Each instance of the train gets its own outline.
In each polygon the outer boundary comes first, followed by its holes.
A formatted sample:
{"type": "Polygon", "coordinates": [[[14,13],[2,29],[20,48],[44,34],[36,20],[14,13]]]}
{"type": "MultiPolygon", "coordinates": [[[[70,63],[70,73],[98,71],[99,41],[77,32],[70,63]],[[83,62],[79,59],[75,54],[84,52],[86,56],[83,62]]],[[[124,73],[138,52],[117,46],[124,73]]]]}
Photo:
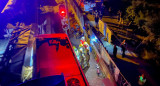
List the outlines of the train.
{"type": "Polygon", "coordinates": [[[54,34],[44,34],[36,36],[35,43],[35,47],[33,48],[34,52],[33,63],[33,80],[29,81],[28,81],[25,83],[21,84],[21,86],[26,85],[30,85],[35,84],[32,86],[39,84],[37,85],[44,86],[89,86],[89,84],[77,59],[68,36],[64,33],[59,33],[54,34]]]}

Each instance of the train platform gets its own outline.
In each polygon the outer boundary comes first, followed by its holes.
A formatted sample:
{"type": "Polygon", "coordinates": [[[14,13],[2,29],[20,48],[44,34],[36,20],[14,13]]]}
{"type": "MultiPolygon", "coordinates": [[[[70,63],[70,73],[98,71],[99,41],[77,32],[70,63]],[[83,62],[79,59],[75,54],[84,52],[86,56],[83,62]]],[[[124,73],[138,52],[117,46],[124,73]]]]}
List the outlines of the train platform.
{"type": "Polygon", "coordinates": [[[122,57],[122,50],[120,45],[120,41],[118,44],[118,46],[116,43],[115,45],[117,45],[117,58],[116,59],[113,55],[113,52],[114,44],[112,43],[108,43],[105,39],[105,37],[100,33],[99,32],[98,27],[97,29],[95,23],[94,19],[94,15],[91,15],[89,14],[85,16],[89,19],[84,22],[91,24],[90,25],[95,29],[93,29],[96,34],[96,35],[108,52],[108,53],[111,57],[120,70],[121,72],[124,76],[130,83],[131,85],[135,86],[139,86],[138,81],[138,77],[142,74],[144,74],[147,80],[146,83],[146,85],[151,85],[158,86],[158,77],[155,76],[158,75],[158,72],[149,64],[145,61],[139,58],[139,56],[133,51],[132,50],[128,45],[127,48],[125,52],[125,57],[122,57]]]}
{"type": "MultiPolygon", "coordinates": [[[[89,62],[89,67],[85,68],[86,69],[82,71],[84,72],[86,77],[88,81],[90,86],[116,86],[114,82],[113,84],[113,81],[109,81],[111,80],[107,77],[106,78],[103,72],[101,67],[100,69],[100,73],[98,76],[96,65],[97,67],[97,63],[93,54],[92,53],[92,52],[89,53],[90,57],[89,62]]],[[[70,35],[69,37],[72,44],[72,46],[74,46],[78,47],[80,43],[80,39],[75,37],[76,36],[70,35]]],[[[108,74],[110,73],[106,73],[108,74]]],[[[109,76],[111,75],[107,75],[109,76]]]]}

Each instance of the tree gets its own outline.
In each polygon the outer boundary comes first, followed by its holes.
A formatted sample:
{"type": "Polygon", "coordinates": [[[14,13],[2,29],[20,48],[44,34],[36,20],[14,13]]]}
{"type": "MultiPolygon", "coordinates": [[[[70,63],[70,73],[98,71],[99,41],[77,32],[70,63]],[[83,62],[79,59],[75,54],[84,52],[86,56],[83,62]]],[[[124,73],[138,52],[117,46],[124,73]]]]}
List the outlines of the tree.
{"type": "MultiPolygon", "coordinates": [[[[144,44],[145,46],[143,50],[145,51],[143,52],[147,52],[149,59],[152,58],[160,58],[159,56],[160,50],[160,29],[159,31],[160,27],[160,16],[159,18],[160,12],[160,2],[157,1],[157,3],[153,2],[152,2],[149,0],[132,0],[132,5],[128,6],[127,10],[126,8],[126,13],[125,17],[126,21],[131,22],[137,26],[139,27],[136,29],[141,29],[145,31],[147,35],[145,39],[144,40],[143,39],[141,44],[144,44]]],[[[146,55],[145,55],[142,57],[146,57],[146,55]]],[[[144,34],[140,34],[138,35],[142,35],[144,34]]]]}

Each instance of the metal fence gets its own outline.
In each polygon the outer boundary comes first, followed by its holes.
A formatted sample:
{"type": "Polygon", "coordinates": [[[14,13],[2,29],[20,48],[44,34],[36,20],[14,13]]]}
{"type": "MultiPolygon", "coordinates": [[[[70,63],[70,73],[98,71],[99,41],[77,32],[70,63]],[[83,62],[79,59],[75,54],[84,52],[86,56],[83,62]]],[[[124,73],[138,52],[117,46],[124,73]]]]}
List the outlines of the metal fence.
{"type": "Polygon", "coordinates": [[[93,48],[97,51],[93,53],[95,53],[97,54],[93,56],[95,56],[100,55],[98,57],[103,59],[103,60],[111,75],[117,84],[119,86],[131,86],[131,85],[125,78],[122,74],[119,69],[114,62],[108,53],[100,39],[100,38],[97,37],[99,36],[96,36],[94,32],[91,30],[91,39],[90,37],[91,41],[91,45],[95,47],[91,47],[93,48]],[[97,38],[96,40],[93,38],[97,38]]]}

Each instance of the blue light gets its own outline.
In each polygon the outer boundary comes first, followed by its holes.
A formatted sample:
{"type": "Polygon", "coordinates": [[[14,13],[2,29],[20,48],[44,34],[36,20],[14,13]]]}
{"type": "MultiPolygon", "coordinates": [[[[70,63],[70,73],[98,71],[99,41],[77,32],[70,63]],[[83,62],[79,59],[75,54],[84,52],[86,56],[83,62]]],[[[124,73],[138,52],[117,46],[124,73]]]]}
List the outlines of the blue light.
{"type": "Polygon", "coordinates": [[[93,42],[97,42],[97,37],[93,35],[92,34],[90,43],[93,44],[93,42]]]}
{"type": "Polygon", "coordinates": [[[85,27],[83,26],[84,31],[85,29],[85,27]]]}
{"type": "Polygon", "coordinates": [[[32,46],[31,55],[30,62],[30,66],[33,66],[33,48],[32,46]]]}
{"type": "Polygon", "coordinates": [[[97,37],[96,36],[90,39],[94,42],[97,42],[97,37]]]}

